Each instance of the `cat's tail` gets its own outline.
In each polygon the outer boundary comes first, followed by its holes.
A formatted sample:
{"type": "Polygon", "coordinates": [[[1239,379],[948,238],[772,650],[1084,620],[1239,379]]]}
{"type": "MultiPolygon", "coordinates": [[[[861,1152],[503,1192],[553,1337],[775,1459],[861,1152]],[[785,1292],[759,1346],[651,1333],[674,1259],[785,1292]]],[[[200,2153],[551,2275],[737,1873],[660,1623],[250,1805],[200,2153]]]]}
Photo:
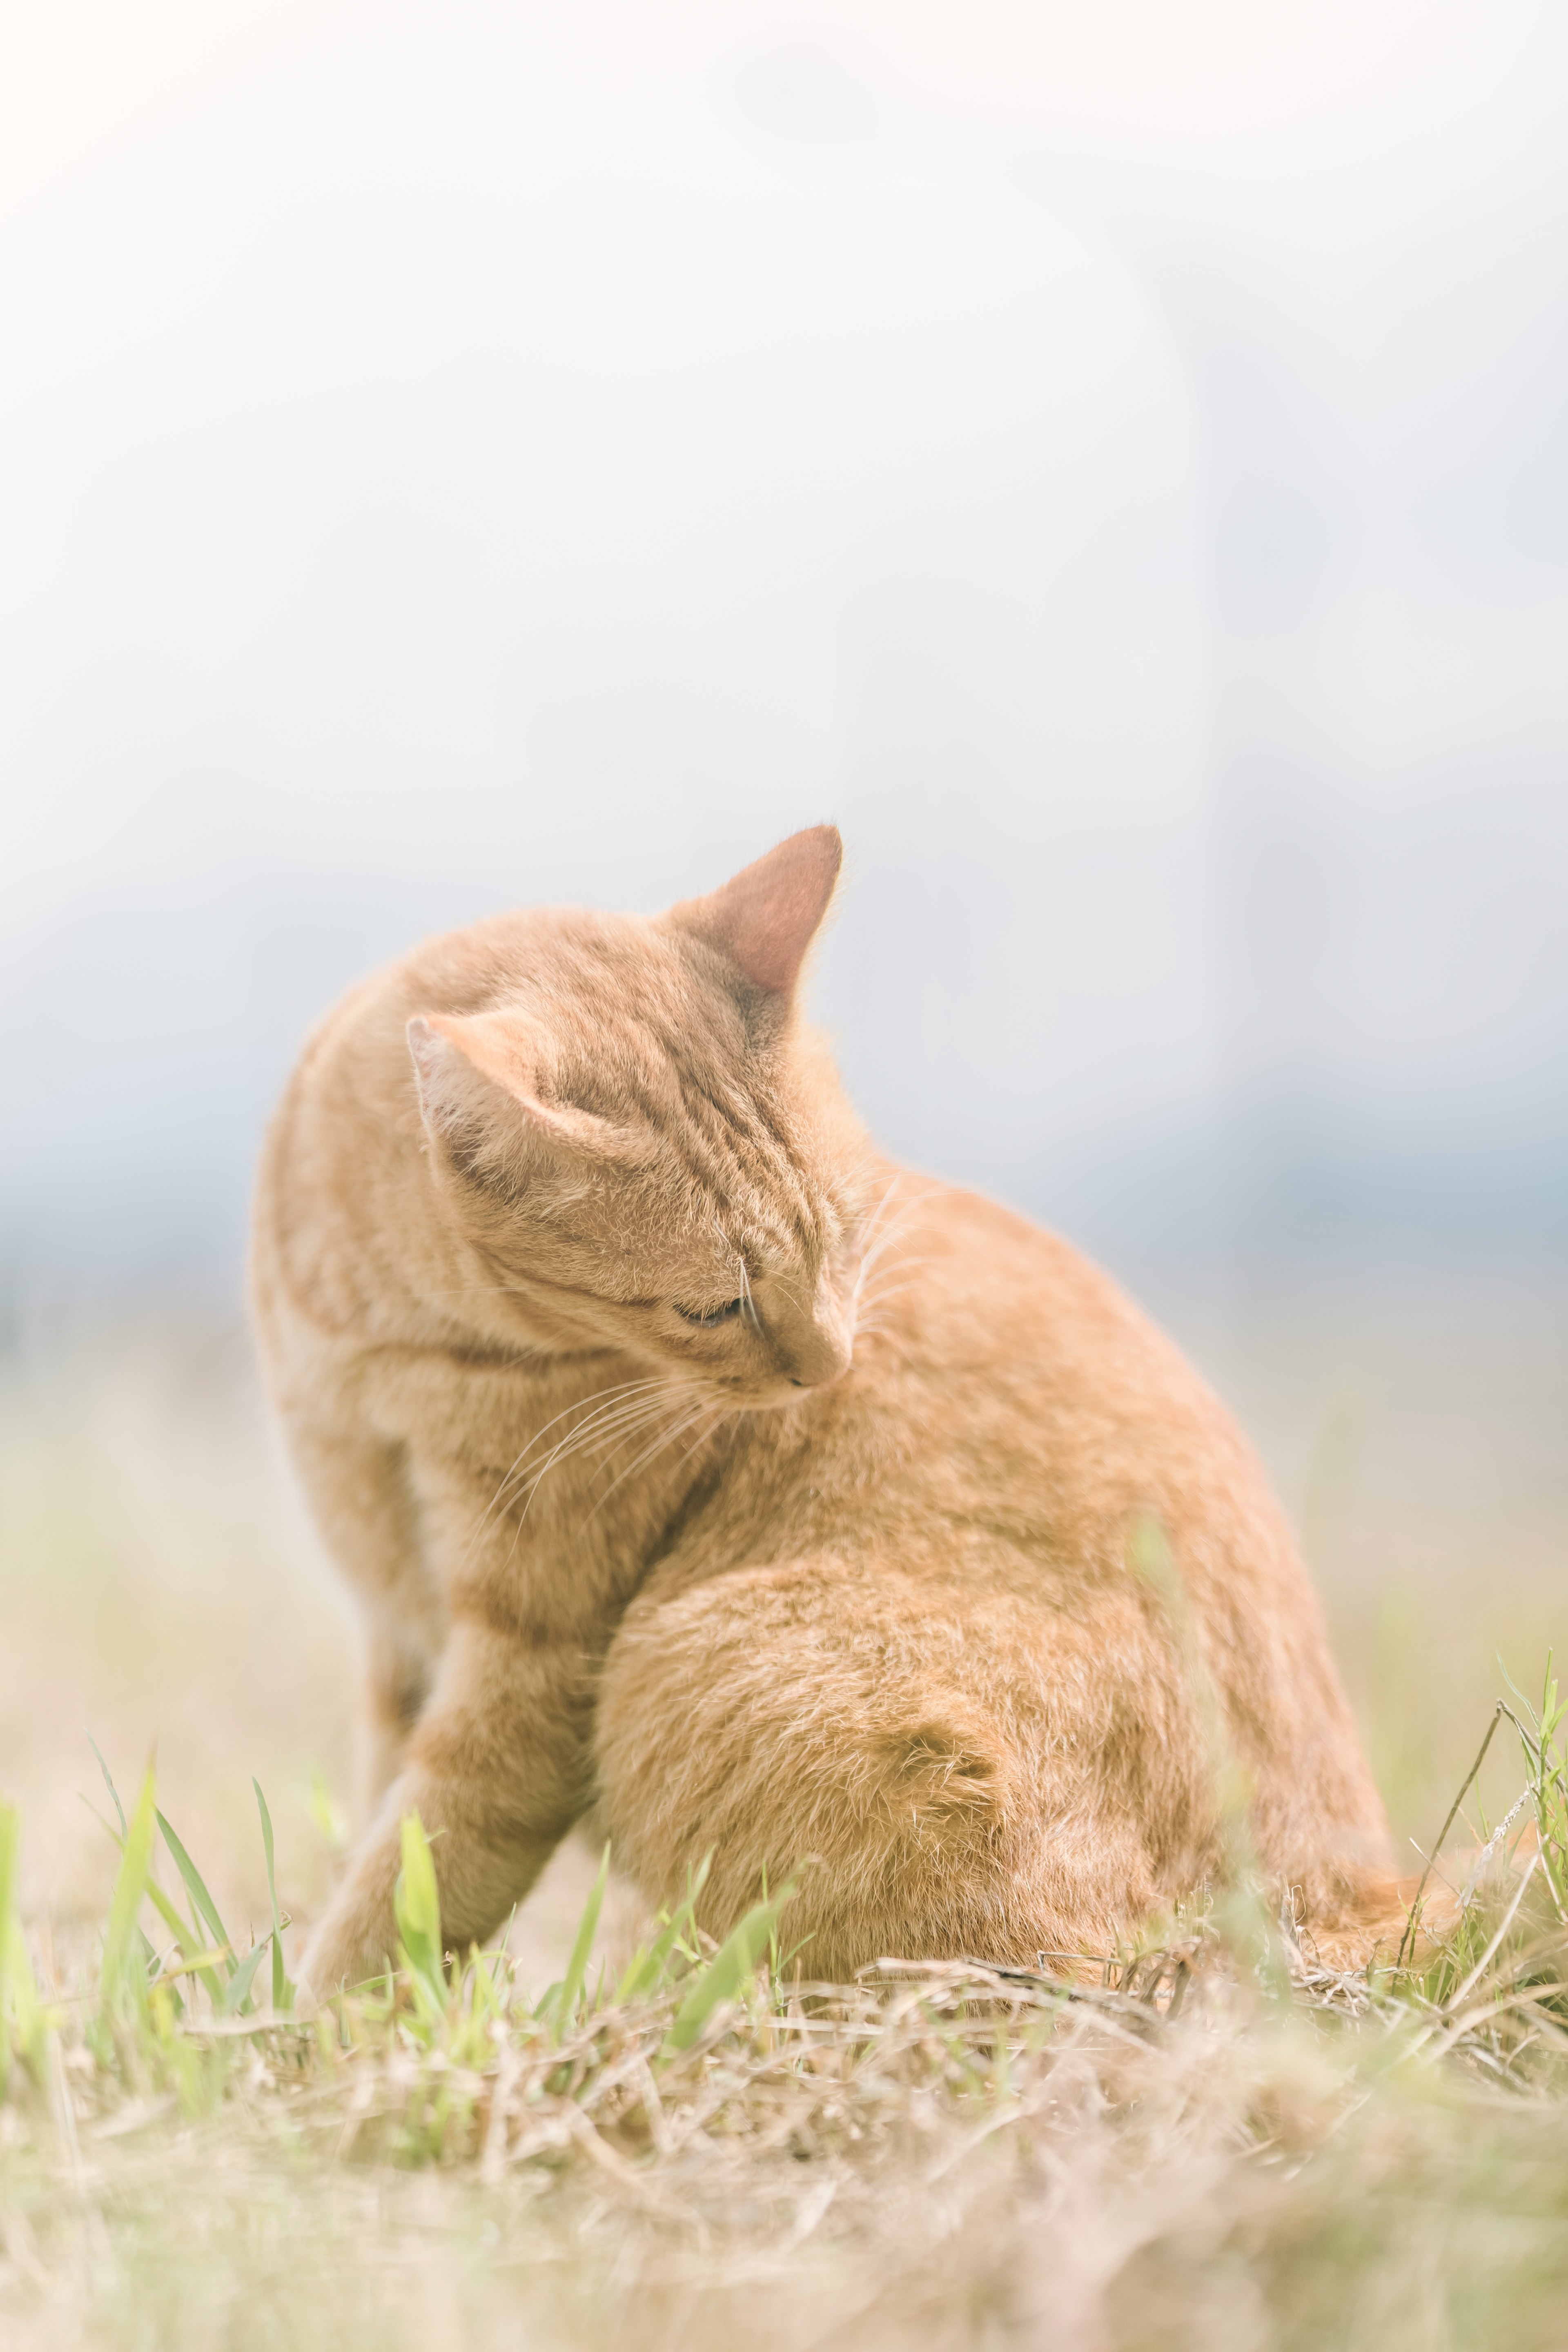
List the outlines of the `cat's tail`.
{"type": "Polygon", "coordinates": [[[1303,1920],[1299,1934],[1300,1948],[1309,1963],[1314,1956],[1331,1969],[1350,1971],[1394,1964],[1420,1967],[1432,1958],[1458,1926],[1461,1914],[1460,1901],[1450,1884],[1433,1872],[1400,1876],[1386,1872],[1359,1872],[1328,1916],[1303,1920]]]}

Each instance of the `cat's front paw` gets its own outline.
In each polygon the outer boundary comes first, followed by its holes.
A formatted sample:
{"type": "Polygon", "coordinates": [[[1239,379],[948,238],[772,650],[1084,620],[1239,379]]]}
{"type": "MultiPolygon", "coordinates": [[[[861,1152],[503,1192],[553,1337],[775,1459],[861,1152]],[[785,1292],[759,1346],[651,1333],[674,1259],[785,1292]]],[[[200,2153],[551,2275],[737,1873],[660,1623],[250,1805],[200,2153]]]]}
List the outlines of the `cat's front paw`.
{"type": "Polygon", "coordinates": [[[340,1993],[384,1976],[395,1965],[398,1940],[389,1905],[367,1900],[352,1885],[342,1891],[310,1937],[296,1980],[296,2008],[308,2005],[312,2011],[340,1993]]]}

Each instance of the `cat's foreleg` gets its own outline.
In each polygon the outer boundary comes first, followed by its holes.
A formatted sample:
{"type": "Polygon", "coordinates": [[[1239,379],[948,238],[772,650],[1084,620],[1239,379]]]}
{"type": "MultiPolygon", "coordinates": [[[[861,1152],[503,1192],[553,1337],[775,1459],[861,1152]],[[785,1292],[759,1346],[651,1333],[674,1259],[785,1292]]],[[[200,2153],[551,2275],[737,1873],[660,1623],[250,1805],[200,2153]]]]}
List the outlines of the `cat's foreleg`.
{"type": "Polygon", "coordinates": [[[359,1821],[363,1823],[374,1817],[381,1801],[404,1767],[409,1742],[431,1689],[437,1647],[420,1637],[422,1629],[395,1612],[367,1607],[356,1771],[359,1821]]]}
{"type": "Polygon", "coordinates": [[[289,1436],[295,1466],[327,1545],[359,1602],[363,1631],[357,1769],[359,1819],[368,1821],[402,1767],[412,1733],[429,1694],[447,1631],[445,1604],[426,1561],[419,1506],[412,1486],[406,1448],[359,1431],[289,1419],[289,1436]]]}
{"type": "Polygon", "coordinates": [[[533,1640],[474,1618],[459,1618],[452,1627],[436,1681],[404,1760],[306,1952],[300,1977],[314,1998],[377,1973],[398,1948],[394,1897],[401,1860],[401,1822],[416,1812],[432,1843],[446,1948],[461,1951],[489,1937],[526,1893],[558,1842],[590,1803],[592,1687],[580,1648],[533,1640]]]}

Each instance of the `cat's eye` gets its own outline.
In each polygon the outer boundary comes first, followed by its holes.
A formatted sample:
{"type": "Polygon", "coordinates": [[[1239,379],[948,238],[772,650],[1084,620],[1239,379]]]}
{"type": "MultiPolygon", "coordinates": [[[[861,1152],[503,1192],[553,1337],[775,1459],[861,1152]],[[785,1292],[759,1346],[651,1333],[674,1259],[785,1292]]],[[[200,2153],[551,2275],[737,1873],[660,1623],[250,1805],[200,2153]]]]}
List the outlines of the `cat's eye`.
{"type": "Polygon", "coordinates": [[[717,1307],[710,1309],[692,1309],[677,1304],[676,1311],[688,1322],[705,1328],[715,1328],[737,1318],[743,1309],[744,1298],[737,1297],[717,1307]]]}

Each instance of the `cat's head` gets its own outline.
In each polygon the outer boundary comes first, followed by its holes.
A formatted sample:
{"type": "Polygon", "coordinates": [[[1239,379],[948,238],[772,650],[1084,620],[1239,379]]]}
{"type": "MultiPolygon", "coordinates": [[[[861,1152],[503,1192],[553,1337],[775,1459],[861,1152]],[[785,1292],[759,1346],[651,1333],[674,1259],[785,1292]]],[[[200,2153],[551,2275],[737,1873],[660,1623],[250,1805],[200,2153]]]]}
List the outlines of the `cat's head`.
{"type": "Polygon", "coordinates": [[[869,1205],[868,1149],[824,1045],[796,1017],[800,969],[833,895],[843,852],[837,830],[825,825],[795,835],[709,897],[680,903],[656,919],[545,909],[525,920],[522,954],[483,964],[456,994],[476,1010],[416,1013],[407,1024],[435,1199],[532,1328],[561,1348],[621,1348],[740,1405],[778,1404],[838,1378],[850,1362],[857,1241],[869,1205]]]}

